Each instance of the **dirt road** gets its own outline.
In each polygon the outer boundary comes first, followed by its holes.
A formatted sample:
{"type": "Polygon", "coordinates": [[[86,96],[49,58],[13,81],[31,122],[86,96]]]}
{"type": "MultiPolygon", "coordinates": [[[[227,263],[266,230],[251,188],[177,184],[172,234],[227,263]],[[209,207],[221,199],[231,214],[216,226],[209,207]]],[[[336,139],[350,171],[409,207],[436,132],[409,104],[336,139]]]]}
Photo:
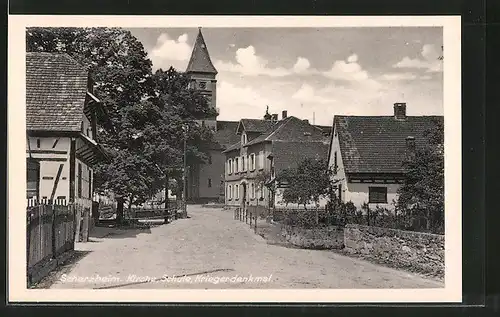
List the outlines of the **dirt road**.
{"type": "Polygon", "coordinates": [[[178,220],[170,224],[143,230],[114,230],[111,235],[98,238],[93,238],[92,242],[77,245],[77,250],[89,253],[58,278],[51,288],[216,288],[344,288],[428,288],[445,287],[442,283],[356,259],[340,255],[330,251],[307,250],[287,248],[269,244],[261,237],[257,235],[244,223],[233,219],[233,211],[193,206],[189,206],[188,213],[191,218],[178,220]]]}

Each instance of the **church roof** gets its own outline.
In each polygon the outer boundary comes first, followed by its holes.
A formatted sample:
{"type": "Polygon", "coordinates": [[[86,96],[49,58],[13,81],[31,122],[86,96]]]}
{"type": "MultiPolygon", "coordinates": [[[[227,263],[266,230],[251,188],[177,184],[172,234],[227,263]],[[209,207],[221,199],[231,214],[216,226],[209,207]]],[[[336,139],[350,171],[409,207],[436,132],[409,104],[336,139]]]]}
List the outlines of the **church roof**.
{"type": "Polygon", "coordinates": [[[188,73],[193,72],[204,73],[217,74],[217,71],[211,61],[208,50],[201,31],[201,28],[199,28],[199,32],[194,44],[192,54],[187,67],[186,72],[188,73]]]}

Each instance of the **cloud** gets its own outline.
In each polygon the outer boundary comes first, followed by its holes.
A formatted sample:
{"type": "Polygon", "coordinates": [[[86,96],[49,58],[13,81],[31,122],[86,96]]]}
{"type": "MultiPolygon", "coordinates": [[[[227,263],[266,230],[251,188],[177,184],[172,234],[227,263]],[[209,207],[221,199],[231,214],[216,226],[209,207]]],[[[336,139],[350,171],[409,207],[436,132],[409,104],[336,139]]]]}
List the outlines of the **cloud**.
{"type": "Polygon", "coordinates": [[[185,66],[186,62],[190,58],[191,52],[191,46],[187,43],[188,39],[188,35],[184,34],[180,35],[177,39],[173,39],[166,33],[162,33],[158,38],[156,44],[151,50],[149,54],[155,68],[167,68],[171,66],[176,66],[178,67],[185,66]]]}
{"type": "Polygon", "coordinates": [[[322,73],[326,76],[330,78],[335,79],[351,81],[360,81],[367,80],[369,77],[368,72],[362,69],[361,65],[357,63],[358,57],[355,53],[347,58],[347,61],[341,60],[335,61],[332,67],[329,71],[322,73]]]}
{"type": "Polygon", "coordinates": [[[410,73],[388,73],[381,76],[380,75],[380,79],[388,81],[408,80],[412,80],[418,77],[414,74],[410,73]]]}
{"type": "Polygon", "coordinates": [[[298,57],[298,58],[294,66],[293,65],[293,69],[296,73],[300,73],[305,71],[309,69],[310,65],[310,63],[308,59],[302,57],[298,57]]]}
{"type": "Polygon", "coordinates": [[[268,67],[268,61],[263,57],[258,55],[254,47],[251,45],[245,48],[239,48],[236,50],[235,57],[236,63],[223,61],[216,61],[215,66],[218,70],[232,72],[247,76],[258,76],[279,77],[283,77],[298,73],[305,73],[310,71],[310,63],[308,59],[303,57],[298,57],[294,65],[289,69],[282,67],[268,67]]]}
{"type": "Polygon", "coordinates": [[[352,54],[354,55],[349,56],[347,60],[349,63],[353,63],[357,62],[358,58],[357,54],[352,54]]]}
{"type": "Polygon", "coordinates": [[[335,100],[330,96],[326,97],[321,95],[317,93],[313,87],[307,84],[303,84],[291,97],[293,99],[299,101],[302,105],[303,103],[314,104],[330,104],[335,100]]]}
{"type": "Polygon", "coordinates": [[[394,68],[411,68],[424,69],[428,72],[442,72],[443,68],[443,62],[439,58],[441,52],[437,49],[435,45],[429,44],[424,44],[420,53],[421,57],[415,58],[413,59],[407,56],[403,57],[401,61],[393,65],[394,68]]]}

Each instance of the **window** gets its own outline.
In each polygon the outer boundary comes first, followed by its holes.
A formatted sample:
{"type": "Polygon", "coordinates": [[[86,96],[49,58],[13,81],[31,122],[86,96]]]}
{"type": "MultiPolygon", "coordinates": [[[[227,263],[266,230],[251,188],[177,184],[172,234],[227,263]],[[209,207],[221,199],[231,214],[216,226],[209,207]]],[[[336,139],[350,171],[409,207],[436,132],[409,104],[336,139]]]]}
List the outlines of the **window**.
{"type": "Polygon", "coordinates": [[[252,153],[250,156],[250,163],[249,161],[250,166],[250,170],[253,171],[255,170],[255,154],[252,153]]]}
{"type": "Polygon", "coordinates": [[[201,89],[206,89],[206,82],[202,81],[199,83],[200,90],[201,89]]]}
{"type": "Polygon", "coordinates": [[[228,174],[232,174],[232,161],[230,158],[228,161],[228,174]]]}
{"type": "Polygon", "coordinates": [[[82,196],[82,167],[81,163],[78,163],[78,198],[81,198],[82,196]]]}
{"type": "Polygon", "coordinates": [[[247,169],[246,163],[245,156],[242,156],[241,159],[242,163],[242,167],[243,171],[246,171],[247,169]]]}
{"type": "Polygon", "coordinates": [[[235,199],[239,199],[239,185],[235,185],[235,199]]]}
{"type": "Polygon", "coordinates": [[[208,179],[208,188],[211,188],[212,186],[212,181],[209,177],[208,179]]]}
{"type": "Polygon", "coordinates": [[[231,200],[232,198],[232,186],[230,185],[228,185],[228,199],[231,200]]]}
{"type": "Polygon", "coordinates": [[[37,139],[37,148],[40,148],[40,143],[41,143],[40,139],[37,139]]]}
{"type": "Polygon", "coordinates": [[[261,151],[260,150],[259,155],[258,159],[259,161],[258,165],[259,169],[260,170],[264,169],[264,155],[263,151],[261,151]]]}
{"type": "Polygon", "coordinates": [[[265,192],[264,194],[265,187],[262,185],[261,184],[260,191],[260,199],[264,199],[264,196],[265,192]]]}
{"type": "Polygon", "coordinates": [[[27,161],[27,197],[29,198],[34,197],[38,197],[39,195],[40,170],[40,166],[39,162],[36,161],[28,158],[27,161]]]}
{"type": "Polygon", "coordinates": [[[247,142],[247,136],[245,132],[243,132],[241,141],[242,145],[245,145],[247,142]]]}
{"type": "Polygon", "coordinates": [[[369,187],[369,203],[387,203],[387,187],[369,187]]]}
{"type": "Polygon", "coordinates": [[[255,187],[254,183],[251,183],[251,198],[254,199],[256,195],[255,194],[255,187]]]}
{"type": "Polygon", "coordinates": [[[240,171],[239,160],[239,158],[235,158],[235,171],[236,173],[240,171]]]}
{"type": "Polygon", "coordinates": [[[93,171],[89,170],[89,196],[87,197],[91,198],[93,197],[92,192],[92,172],[93,171]]]}

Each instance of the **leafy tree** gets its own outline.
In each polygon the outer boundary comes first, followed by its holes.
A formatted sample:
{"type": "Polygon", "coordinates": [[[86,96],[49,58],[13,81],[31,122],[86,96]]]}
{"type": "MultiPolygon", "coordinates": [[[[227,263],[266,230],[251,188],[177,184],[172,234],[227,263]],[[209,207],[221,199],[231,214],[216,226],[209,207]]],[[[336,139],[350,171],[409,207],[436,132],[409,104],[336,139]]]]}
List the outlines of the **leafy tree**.
{"type": "Polygon", "coordinates": [[[331,173],[328,167],[328,163],[324,160],[316,160],[309,158],[305,158],[296,168],[283,170],[278,177],[278,181],[287,185],[283,194],[283,200],[287,203],[296,203],[305,207],[308,204],[313,203],[319,203],[320,197],[328,195],[331,190],[331,173]]]}
{"type": "Polygon", "coordinates": [[[182,164],[184,138],[188,139],[188,164],[206,161],[207,152],[214,134],[207,129],[196,124],[195,120],[213,114],[215,110],[209,108],[205,98],[193,90],[188,89],[188,78],[172,68],[166,71],[159,70],[153,75],[151,62],[148,58],[143,46],[130,32],[119,28],[28,28],[26,33],[27,37],[27,51],[52,52],[67,53],[89,69],[90,75],[95,83],[94,94],[106,105],[107,117],[99,117],[99,141],[111,155],[111,162],[99,165],[96,169],[96,189],[114,192],[118,198],[118,213],[117,218],[122,219],[123,205],[127,201],[129,207],[143,202],[153,194],[166,186],[169,174],[179,177],[182,164]]]}
{"type": "Polygon", "coordinates": [[[406,171],[405,180],[398,192],[399,196],[396,206],[398,210],[411,219],[423,218],[425,221],[425,229],[428,231],[439,231],[443,230],[444,220],[444,146],[443,148],[444,135],[443,125],[442,121],[436,121],[433,127],[425,135],[427,141],[422,147],[415,150],[415,155],[411,155],[404,161],[403,165],[406,171]]]}

